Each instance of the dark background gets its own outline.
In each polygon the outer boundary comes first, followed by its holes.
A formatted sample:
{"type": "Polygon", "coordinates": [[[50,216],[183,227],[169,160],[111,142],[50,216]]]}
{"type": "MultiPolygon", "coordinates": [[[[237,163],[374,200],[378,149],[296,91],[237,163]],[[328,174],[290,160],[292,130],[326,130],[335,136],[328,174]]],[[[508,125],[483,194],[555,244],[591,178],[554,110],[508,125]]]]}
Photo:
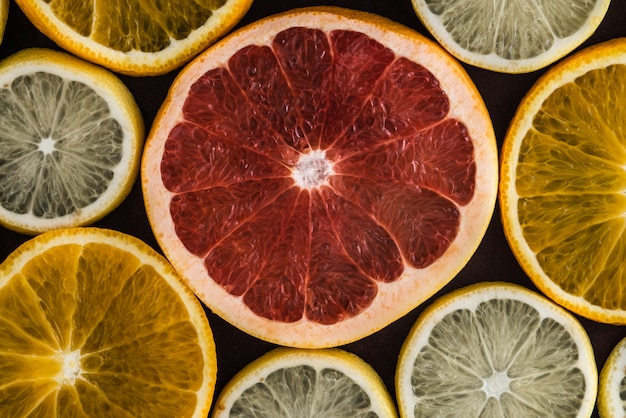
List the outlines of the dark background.
{"type": "MultiPolygon", "coordinates": [[[[500,221],[499,208],[497,204],[492,221],[479,248],[468,264],[452,281],[433,297],[437,297],[452,290],[475,282],[498,280],[518,283],[536,291],[533,284],[521,269],[512,254],[505,239],[500,221]]],[[[546,69],[531,73],[518,75],[502,74],[463,65],[481,93],[491,115],[499,147],[501,147],[508,125],[522,97],[546,69]]],[[[256,0],[237,28],[266,16],[298,7],[317,5],[334,5],[377,13],[414,29],[432,39],[417,17],[409,0],[337,0],[333,1],[293,0],[256,0]]],[[[431,299],[404,317],[374,335],[342,347],[360,356],[377,370],[395,400],[394,377],[398,353],[404,340],[417,317],[431,299]]],[[[244,366],[275,346],[246,335],[207,310],[207,314],[215,337],[218,359],[218,378],[215,393],[216,397],[227,381],[244,366]]],[[[139,181],[137,181],[130,195],[115,211],[99,222],[97,226],[115,229],[138,237],[158,250],[158,246],[153,236],[145,214],[139,181]]],[[[59,48],[30,24],[16,4],[12,0],[3,42],[0,46],[0,59],[27,47],[59,48]]],[[[177,72],[162,76],[141,78],[118,75],[133,93],[141,109],[148,130],[177,72]]],[[[613,347],[626,335],[626,327],[601,324],[579,317],[592,342],[599,372],[613,347]]],[[[594,35],[578,49],[617,37],[626,36],[626,0],[613,0],[606,16],[594,35]]],[[[0,227],[0,261],[30,237],[12,232],[0,227]]]]}

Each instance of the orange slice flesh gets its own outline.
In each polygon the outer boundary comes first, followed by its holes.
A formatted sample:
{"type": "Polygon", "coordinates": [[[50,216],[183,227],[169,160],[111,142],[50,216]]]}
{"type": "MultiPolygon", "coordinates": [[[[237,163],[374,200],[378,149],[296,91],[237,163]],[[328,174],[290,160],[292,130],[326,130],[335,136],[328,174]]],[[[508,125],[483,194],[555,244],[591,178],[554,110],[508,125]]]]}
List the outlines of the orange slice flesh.
{"type": "Polygon", "coordinates": [[[374,15],[338,8],[311,8],[295,10],[253,23],[213,46],[181,71],[158,115],[146,144],[142,166],[142,184],[149,221],[164,252],[197,294],[213,311],[245,331],[260,338],[289,346],[326,347],[353,341],[375,332],[402,316],[449,282],[467,262],[482,238],[493,212],[497,187],[497,154],[492,125],[480,95],[463,69],[438,46],[408,28],[374,15]]]}

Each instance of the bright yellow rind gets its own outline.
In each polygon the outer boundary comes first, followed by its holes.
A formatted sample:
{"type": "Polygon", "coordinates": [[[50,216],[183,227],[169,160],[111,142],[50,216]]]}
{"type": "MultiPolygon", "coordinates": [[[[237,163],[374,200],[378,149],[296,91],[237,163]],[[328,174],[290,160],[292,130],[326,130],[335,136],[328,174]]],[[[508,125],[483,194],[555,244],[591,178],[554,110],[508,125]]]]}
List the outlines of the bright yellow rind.
{"type": "MultiPolygon", "coordinates": [[[[339,370],[358,384],[369,396],[373,405],[378,406],[373,411],[377,413],[379,417],[391,418],[398,417],[395,405],[381,378],[371,366],[358,356],[343,349],[336,348],[314,349],[307,349],[280,347],[270,351],[248,364],[235,375],[225,386],[216,401],[211,418],[225,418],[229,416],[229,409],[244,390],[262,380],[271,373],[282,368],[299,366],[305,364],[316,364],[318,368],[322,363],[324,368],[339,370]]],[[[294,401],[294,405],[303,403],[294,401]]]]}
{"type": "MultiPolygon", "coordinates": [[[[564,307],[582,316],[599,322],[626,324],[626,303],[621,299],[623,278],[620,251],[625,251],[623,214],[626,210],[623,192],[626,188],[626,174],[623,169],[626,158],[626,152],[622,144],[623,120],[612,115],[623,107],[616,101],[623,96],[616,89],[626,85],[626,79],[617,79],[606,93],[596,88],[583,99],[575,94],[566,100],[545,101],[554,91],[576,79],[589,72],[619,64],[610,74],[626,74],[626,39],[618,38],[585,49],[558,64],[540,78],[521,102],[507,132],[502,148],[499,198],[505,236],[518,262],[541,291],[564,307]],[[535,192],[537,205],[542,204],[544,208],[530,210],[528,221],[542,226],[531,231],[534,242],[543,242],[540,247],[532,248],[525,237],[519,220],[518,201],[521,192],[532,193],[529,184],[519,179],[520,147],[536,116],[546,104],[559,107],[555,110],[569,117],[579,118],[580,125],[571,127],[573,133],[581,129],[588,129],[590,138],[598,137],[598,141],[589,141],[595,149],[580,150],[558,145],[551,151],[552,163],[563,165],[548,177],[550,167],[544,164],[533,169],[530,164],[528,173],[552,181],[558,180],[572,190],[568,196],[551,191],[552,185],[548,183],[535,192]],[[560,276],[558,284],[541,266],[535,253],[558,239],[563,232],[576,233],[580,230],[580,235],[571,249],[560,247],[564,254],[578,253],[579,265],[557,265],[555,260],[547,257],[542,261],[560,276]],[[602,241],[616,243],[614,255],[599,245],[602,241]],[[566,111],[560,104],[572,102],[566,111]],[[587,102],[599,102],[587,108],[587,102]],[[564,274],[567,268],[573,269],[572,273],[564,274]],[[557,209],[564,214],[557,217],[557,209]],[[596,274],[603,278],[595,281],[596,274]]],[[[537,137],[536,146],[555,144],[549,137],[537,137]]]]}
{"type": "Polygon", "coordinates": [[[0,415],[15,416],[36,406],[38,411],[45,409],[60,416],[78,410],[88,414],[100,414],[92,408],[111,407],[111,413],[124,411],[135,416],[162,415],[159,411],[188,410],[185,416],[203,418],[207,416],[212,402],[217,366],[213,336],[203,308],[189,289],[182,283],[169,263],[149,246],[134,237],[116,231],[94,228],[71,228],[44,233],[28,241],[13,252],[0,267],[0,309],[4,311],[2,331],[0,335],[0,364],[11,365],[0,378],[1,399],[14,399],[8,403],[0,402],[0,415]],[[112,287],[80,285],[80,277],[97,279],[101,284],[109,278],[112,287]],[[70,380],[75,375],[63,373],[78,366],[82,377],[70,380]],[[146,401],[129,404],[132,395],[146,401]],[[19,324],[27,321],[25,331],[19,331],[19,324]],[[15,338],[23,334],[30,338],[15,338]]]}
{"type": "MultiPolygon", "coordinates": [[[[400,417],[409,418],[414,416],[412,399],[414,395],[411,390],[410,383],[411,372],[422,344],[427,342],[430,337],[433,326],[440,322],[446,315],[453,311],[467,309],[482,302],[497,298],[514,298],[528,304],[538,311],[542,316],[549,316],[557,320],[570,334],[577,345],[579,352],[578,357],[589,362],[580,367],[587,367],[584,374],[590,378],[585,381],[585,389],[584,400],[577,416],[581,418],[590,415],[595,403],[597,391],[597,372],[592,344],[584,328],[570,313],[542,296],[522,286],[513,283],[496,281],[495,282],[483,281],[454,290],[440,296],[427,306],[414,323],[401,348],[396,368],[395,383],[395,388],[400,417]]],[[[433,375],[438,374],[433,370],[433,375]]]]}
{"type": "MultiPolygon", "coordinates": [[[[413,9],[426,28],[442,46],[458,59],[473,66],[497,72],[516,74],[527,73],[541,69],[557,61],[578,47],[593,34],[602,21],[608,10],[610,0],[599,0],[595,2],[589,16],[582,22],[572,22],[580,25],[575,32],[566,36],[560,36],[551,29],[546,28],[555,39],[548,49],[543,46],[535,46],[542,52],[532,58],[503,58],[493,52],[488,55],[472,51],[459,44],[448,31],[442,21],[440,11],[437,15],[431,11],[425,0],[412,0],[413,9]]],[[[547,23],[550,18],[557,22],[561,22],[569,17],[558,5],[544,4],[550,6],[558,16],[545,16],[543,11],[534,9],[540,1],[526,0],[504,0],[493,2],[485,2],[478,0],[443,2],[430,2],[442,7],[436,3],[452,4],[463,12],[474,9],[479,9],[480,16],[471,16],[471,21],[464,21],[468,16],[455,16],[457,24],[452,26],[464,30],[475,39],[478,35],[490,38],[503,29],[499,26],[504,25],[505,8],[511,18],[523,14],[521,21],[514,22],[517,26],[509,29],[512,33],[504,37],[511,44],[529,42],[534,36],[531,30],[525,30],[526,23],[538,25],[547,23]],[[491,13],[500,16],[500,20],[491,18],[491,13]]],[[[562,2],[565,7],[571,8],[572,13],[577,8],[575,4],[562,2]]],[[[505,41],[491,39],[492,42],[505,41]]]]}
{"type": "MultiPolygon", "coordinates": [[[[123,74],[134,76],[156,76],[175,70],[232,29],[243,17],[252,5],[253,0],[228,0],[201,26],[194,30],[184,39],[173,42],[166,48],[158,52],[119,51],[99,43],[92,38],[81,35],[55,15],[48,2],[41,0],[15,0],[18,5],[29,19],[38,29],[61,47],[82,58],[123,74]]],[[[111,26],[103,33],[99,33],[100,36],[115,36],[110,33],[124,32],[124,28],[117,27],[121,22],[112,21],[100,23],[111,26]]],[[[143,8],[140,0],[132,0],[124,13],[139,13],[143,8]]],[[[68,16],[72,14],[73,2],[55,2],[55,6],[62,9],[68,16]]],[[[94,7],[107,6],[107,0],[94,1],[94,7]]],[[[155,16],[154,21],[158,21],[161,16],[155,16]]],[[[163,19],[167,21],[167,16],[163,19]]]]}
{"type": "Polygon", "coordinates": [[[96,91],[105,93],[107,102],[116,112],[124,117],[119,121],[124,130],[124,138],[132,155],[127,157],[127,166],[119,172],[122,182],[117,184],[118,190],[109,190],[110,200],[98,199],[83,211],[63,220],[48,220],[46,226],[37,226],[30,224],[8,212],[4,216],[0,215],[0,224],[7,228],[22,233],[32,235],[57,228],[89,225],[104,217],[117,207],[128,196],[138,176],[145,135],[145,129],[143,117],[133,95],[123,82],[113,73],[103,68],[82,60],[66,53],[42,48],[26,48],[0,61],[0,77],[11,80],[31,68],[41,68],[50,73],[60,75],[63,79],[69,76],[84,83],[96,91]]]}
{"type": "Polygon", "coordinates": [[[621,397],[621,390],[622,381],[626,375],[626,371],[623,366],[626,362],[626,339],[622,339],[613,349],[609,355],[600,373],[598,397],[598,410],[600,418],[613,418],[622,417],[626,415],[624,408],[626,405],[624,401],[621,397]]]}

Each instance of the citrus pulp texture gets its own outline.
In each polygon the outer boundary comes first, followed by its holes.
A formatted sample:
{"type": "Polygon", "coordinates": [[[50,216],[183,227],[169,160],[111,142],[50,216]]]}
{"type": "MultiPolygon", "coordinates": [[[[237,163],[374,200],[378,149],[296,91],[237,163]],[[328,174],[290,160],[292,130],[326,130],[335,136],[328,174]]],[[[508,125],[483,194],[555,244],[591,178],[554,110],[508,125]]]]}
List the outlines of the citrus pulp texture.
{"type": "Polygon", "coordinates": [[[624,195],[626,188],[626,149],[624,145],[626,97],[626,39],[617,39],[585,49],[553,68],[540,79],[521,103],[507,133],[503,147],[501,202],[504,230],[514,254],[526,272],[541,290],[557,302],[578,314],[600,322],[626,324],[626,299],[622,288],[626,277],[624,269],[626,199],[624,195]]]}
{"type": "Polygon", "coordinates": [[[71,416],[162,417],[206,417],[210,408],[216,375],[216,361],[212,333],[202,307],[188,288],[182,283],[169,263],[144,243],[130,236],[114,231],[91,228],[74,228],[48,232],[29,240],[12,253],[0,267],[0,415],[4,417],[32,416],[63,417],[71,416]]]}
{"type": "Polygon", "coordinates": [[[36,27],[60,46],[78,56],[118,72],[135,76],[149,76],[167,73],[179,67],[229,31],[246,14],[253,0],[209,0],[205,1],[185,0],[174,1],[114,0],[75,1],[65,0],[16,0],[17,4],[36,27]]]}
{"type": "Polygon", "coordinates": [[[108,71],[64,53],[45,49],[34,48],[23,50],[0,62],[0,224],[20,232],[34,234],[53,229],[89,224],[103,217],[119,205],[129,193],[138,174],[144,136],[143,118],[132,94],[116,76],[108,71]]]}
{"type": "Polygon", "coordinates": [[[477,248],[492,215],[497,189],[497,156],[492,126],[481,98],[463,69],[440,48],[413,31],[378,16],[336,8],[300,9],[257,22],[219,42],[184,69],[172,87],[148,138],[142,164],[142,185],[149,220],[161,248],[197,294],[215,312],[253,336],[291,346],[318,347],[339,345],[371,334],[408,312],[454,277],[477,248]]]}
{"type": "Polygon", "coordinates": [[[601,418],[617,418],[626,416],[626,339],[623,339],[614,347],[601,370],[598,397],[598,411],[601,418]]]}
{"type": "Polygon", "coordinates": [[[311,350],[278,348],[257,359],[234,376],[221,393],[217,399],[212,418],[254,417],[281,418],[295,417],[310,418],[319,417],[350,418],[397,418],[397,412],[389,394],[382,381],[371,366],[352,353],[337,349],[311,350]]]}
{"type": "Polygon", "coordinates": [[[595,404],[597,387],[597,371],[591,343],[583,327],[570,313],[543,297],[523,287],[506,283],[485,282],[452,292],[438,299],[423,312],[410,332],[401,350],[396,375],[396,390],[401,417],[447,416],[496,417],[590,417],[595,404]]]}
{"type": "Polygon", "coordinates": [[[538,70],[556,61],[572,51],[592,35],[600,24],[608,9],[611,0],[499,0],[495,1],[473,0],[412,0],[413,6],[419,18],[438,41],[457,58],[469,64],[490,70],[508,73],[523,73],[538,70]]]}

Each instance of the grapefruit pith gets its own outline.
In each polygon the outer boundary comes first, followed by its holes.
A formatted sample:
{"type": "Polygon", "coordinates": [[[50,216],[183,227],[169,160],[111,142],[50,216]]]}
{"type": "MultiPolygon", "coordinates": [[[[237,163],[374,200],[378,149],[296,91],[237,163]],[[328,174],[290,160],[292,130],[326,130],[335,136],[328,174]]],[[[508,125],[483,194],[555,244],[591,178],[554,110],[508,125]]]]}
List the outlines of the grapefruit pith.
{"type": "Polygon", "coordinates": [[[374,15],[338,8],[305,8],[266,18],[242,29],[217,43],[181,71],[157,116],[146,144],[142,166],[142,183],[147,213],[156,238],[168,258],[208,307],[239,328],[262,339],[284,345],[304,347],[329,347],[357,340],[380,329],[407,313],[451,280],[470,258],[483,236],[493,212],[497,188],[497,153],[492,125],[478,91],[460,65],[434,43],[404,26],[374,15]]]}

